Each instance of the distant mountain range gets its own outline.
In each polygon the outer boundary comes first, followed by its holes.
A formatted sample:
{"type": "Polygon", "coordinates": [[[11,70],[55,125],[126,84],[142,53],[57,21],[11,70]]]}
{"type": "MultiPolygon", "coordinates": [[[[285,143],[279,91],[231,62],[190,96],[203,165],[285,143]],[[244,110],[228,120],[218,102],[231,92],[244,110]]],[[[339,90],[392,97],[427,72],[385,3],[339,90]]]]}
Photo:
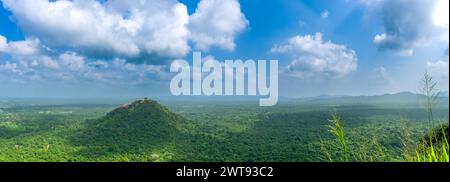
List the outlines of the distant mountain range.
{"type": "MultiPolygon", "coordinates": [[[[308,103],[321,104],[358,105],[418,105],[425,100],[426,97],[424,95],[407,92],[399,92],[401,93],[389,94],[378,95],[372,96],[332,96],[324,95],[315,97],[298,99],[299,101],[308,103]]],[[[448,92],[442,92],[439,97],[437,101],[438,101],[439,105],[444,105],[448,106],[449,101],[448,92]]]]}
{"type": "MultiPolygon", "coordinates": [[[[313,97],[296,98],[290,97],[279,96],[279,103],[288,102],[302,102],[310,104],[353,104],[361,105],[364,104],[370,105],[375,104],[397,104],[407,105],[418,104],[424,99],[423,95],[407,92],[400,92],[400,93],[377,95],[359,96],[337,95],[321,95],[313,97]]],[[[119,103],[123,103],[127,100],[133,100],[131,99],[119,99],[115,98],[107,99],[47,99],[43,98],[41,99],[0,99],[0,113],[6,108],[18,106],[32,106],[55,105],[61,105],[102,104],[115,105],[119,103]]],[[[209,97],[203,96],[182,96],[178,97],[172,96],[164,96],[162,97],[152,97],[155,99],[163,103],[184,102],[202,102],[209,103],[213,102],[222,103],[239,103],[244,102],[258,104],[258,100],[262,97],[258,96],[213,96],[209,97]]],[[[440,92],[439,100],[438,98],[440,104],[448,106],[449,100],[449,91],[440,92]]]]}

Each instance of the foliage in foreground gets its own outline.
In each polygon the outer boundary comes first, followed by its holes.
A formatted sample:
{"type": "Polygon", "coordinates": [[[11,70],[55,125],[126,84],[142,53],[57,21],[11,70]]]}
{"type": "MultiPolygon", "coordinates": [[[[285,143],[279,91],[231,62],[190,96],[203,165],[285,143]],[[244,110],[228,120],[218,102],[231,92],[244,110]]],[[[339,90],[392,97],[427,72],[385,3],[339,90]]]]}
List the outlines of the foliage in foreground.
{"type": "Polygon", "coordinates": [[[349,161],[349,155],[347,147],[347,143],[345,137],[345,133],[343,124],[341,119],[336,112],[333,112],[332,114],[332,118],[330,121],[331,124],[329,125],[328,126],[330,130],[328,131],[334,136],[335,136],[341,146],[342,150],[344,154],[344,159],[345,161],[349,161]]]}
{"type": "MultiPolygon", "coordinates": [[[[428,128],[434,128],[427,133],[417,142],[411,139],[411,135],[405,135],[402,139],[404,146],[403,154],[404,158],[402,161],[417,162],[449,162],[449,145],[448,141],[449,131],[449,123],[445,122],[441,126],[435,127],[434,124],[435,120],[434,115],[434,108],[437,104],[440,92],[436,90],[437,83],[433,80],[432,76],[425,72],[422,84],[421,91],[425,98],[423,105],[427,115],[428,128]],[[409,150],[412,144],[414,150],[409,150]]],[[[342,161],[367,161],[371,161],[380,155],[373,155],[374,153],[369,154],[366,150],[355,147],[349,151],[347,144],[348,140],[345,136],[345,130],[343,126],[343,120],[334,111],[331,116],[332,118],[328,127],[330,128],[329,132],[333,135],[340,145],[340,156],[338,153],[338,158],[342,161]],[[348,157],[350,156],[354,157],[351,159],[348,157]]],[[[377,141],[372,144],[372,148],[377,149],[381,154],[385,153],[381,144],[377,141]]],[[[326,147],[324,151],[330,161],[334,161],[326,147]]],[[[408,129],[405,127],[405,133],[409,133],[408,129]]],[[[400,153],[398,156],[402,156],[400,153]]]]}
{"type": "MultiPolygon", "coordinates": [[[[323,151],[328,157],[330,161],[340,161],[347,162],[351,161],[358,162],[387,161],[382,159],[384,154],[387,152],[383,146],[379,141],[371,142],[363,142],[365,146],[362,148],[353,142],[354,146],[348,146],[347,143],[351,143],[345,136],[345,130],[343,126],[343,120],[334,112],[328,126],[330,129],[329,131],[335,138],[340,147],[332,149],[331,150],[336,150],[337,148],[338,154],[333,158],[330,154],[330,150],[323,149],[323,151]]],[[[400,161],[415,162],[449,162],[449,154],[448,131],[449,127],[447,123],[433,130],[427,135],[414,144],[414,154],[409,150],[398,151],[396,155],[405,157],[400,161]]],[[[410,138],[401,140],[411,140],[410,138]]],[[[404,146],[405,148],[410,146],[404,146]]]]}
{"type": "Polygon", "coordinates": [[[449,162],[449,152],[448,133],[449,127],[448,125],[444,125],[440,127],[439,127],[431,132],[428,136],[424,137],[420,143],[416,151],[416,156],[415,161],[418,162],[449,162]]]}

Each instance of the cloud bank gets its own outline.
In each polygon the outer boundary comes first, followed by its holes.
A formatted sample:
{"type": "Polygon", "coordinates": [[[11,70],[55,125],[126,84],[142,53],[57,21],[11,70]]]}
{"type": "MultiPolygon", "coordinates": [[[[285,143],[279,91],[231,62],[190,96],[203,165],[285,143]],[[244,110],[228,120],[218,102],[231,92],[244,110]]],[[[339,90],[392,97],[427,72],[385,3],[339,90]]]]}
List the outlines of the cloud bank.
{"type": "Polygon", "coordinates": [[[190,16],[185,5],[175,0],[155,0],[135,1],[113,0],[102,1],[84,0],[60,0],[56,1],[44,0],[1,0],[3,7],[12,13],[12,19],[24,33],[25,40],[17,41],[8,41],[6,37],[0,35],[0,66],[5,78],[12,77],[7,74],[16,74],[17,78],[3,81],[28,80],[86,80],[111,82],[132,82],[142,80],[163,80],[168,78],[167,62],[186,57],[194,47],[206,51],[213,47],[233,52],[236,46],[235,41],[236,36],[247,28],[249,23],[242,12],[238,0],[199,0],[198,9],[190,16]]]}
{"type": "Polygon", "coordinates": [[[2,0],[4,7],[12,12],[14,19],[27,37],[39,39],[43,44],[56,51],[72,51],[93,57],[113,57],[130,58],[155,56],[166,58],[180,58],[186,56],[191,48],[189,44],[190,39],[195,43],[196,47],[203,50],[207,50],[212,46],[217,46],[226,50],[233,50],[235,46],[234,40],[237,35],[247,27],[248,22],[241,11],[239,2],[235,0],[222,1],[218,0],[201,0],[195,13],[190,16],[185,5],[175,0],[162,1],[158,0],[134,1],[109,0],[104,2],[83,0],[75,0],[71,1],[65,0],[56,1],[40,0],[2,0]]]}

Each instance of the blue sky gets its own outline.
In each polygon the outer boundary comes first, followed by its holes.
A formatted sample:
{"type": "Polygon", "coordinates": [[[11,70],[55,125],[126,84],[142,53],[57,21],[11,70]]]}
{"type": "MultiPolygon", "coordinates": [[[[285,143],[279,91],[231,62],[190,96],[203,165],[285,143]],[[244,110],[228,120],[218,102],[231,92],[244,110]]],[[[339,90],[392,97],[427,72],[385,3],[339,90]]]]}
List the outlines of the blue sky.
{"type": "Polygon", "coordinates": [[[408,91],[417,91],[421,76],[426,69],[439,81],[440,90],[448,90],[449,69],[448,64],[448,8],[443,8],[447,0],[422,1],[418,0],[357,0],[353,1],[345,0],[332,1],[322,0],[227,0],[172,0],[162,1],[150,0],[145,2],[112,0],[96,1],[75,0],[69,1],[24,0],[1,0],[0,19],[0,97],[134,97],[170,95],[168,84],[172,75],[167,71],[171,61],[178,59],[191,60],[192,51],[202,51],[203,55],[219,60],[232,59],[275,59],[280,61],[280,96],[303,97],[325,94],[336,95],[367,95],[408,91]]]}

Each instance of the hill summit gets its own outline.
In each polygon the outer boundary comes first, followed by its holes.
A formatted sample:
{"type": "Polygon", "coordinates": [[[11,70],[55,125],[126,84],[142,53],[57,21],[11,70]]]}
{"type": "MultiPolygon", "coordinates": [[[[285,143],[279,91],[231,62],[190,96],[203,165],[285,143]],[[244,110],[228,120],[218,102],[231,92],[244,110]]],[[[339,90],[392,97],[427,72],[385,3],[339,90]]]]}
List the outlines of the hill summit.
{"type": "Polygon", "coordinates": [[[163,125],[167,124],[175,126],[180,121],[185,119],[180,116],[172,112],[166,107],[160,104],[156,101],[145,98],[145,99],[141,100],[137,100],[127,104],[121,106],[108,113],[104,118],[99,121],[112,119],[119,123],[125,122],[128,124],[150,124],[163,125]]]}

